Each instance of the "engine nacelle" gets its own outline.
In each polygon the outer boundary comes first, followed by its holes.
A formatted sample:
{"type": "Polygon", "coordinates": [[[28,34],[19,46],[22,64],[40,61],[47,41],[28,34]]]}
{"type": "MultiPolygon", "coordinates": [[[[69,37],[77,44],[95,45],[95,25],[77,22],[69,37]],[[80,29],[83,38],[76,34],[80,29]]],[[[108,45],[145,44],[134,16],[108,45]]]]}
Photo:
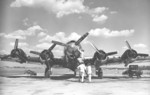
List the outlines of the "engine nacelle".
{"type": "Polygon", "coordinates": [[[40,58],[41,56],[42,60],[47,60],[52,59],[53,61],[54,57],[54,56],[52,52],[48,50],[44,50],[40,53],[40,58]]]}
{"type": "Polygon", "coordinates": [[[136,51],[132,49],[129,49],[125,51],[121,57],[122,60],[131,59],[132,58],[136,58],[138,55],[136,51]]]}
{"type": "Polygon", "coordinates": [[[99,53],[97,52],[94,53],[94,59],[103,60],[106,59],[107,55],[103,50],[99,50],[99,53]],[[99,54],[100,53],[100,54],[99,54]]]}
{"type": "Polygon", "coordinates": [[[80,57],[80,53],[79,49],[83,49],[82,48],[80,44],[78,45],[75,44],[76,41],[72,40],[73,41],[69,41],[68,44],[67,42],[68,46],[64,48],[64,54],[71,59],[78,58],[80,57]]]}

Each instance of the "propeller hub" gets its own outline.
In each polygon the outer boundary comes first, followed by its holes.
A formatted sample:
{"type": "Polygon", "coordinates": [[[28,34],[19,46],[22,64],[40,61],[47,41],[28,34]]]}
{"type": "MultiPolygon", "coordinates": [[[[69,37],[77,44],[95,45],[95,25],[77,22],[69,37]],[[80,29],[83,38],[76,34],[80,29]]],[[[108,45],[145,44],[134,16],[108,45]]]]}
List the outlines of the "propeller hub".
{"type": "Polygon", "coordinates": [[[97,59],[99,59],[99,60],[104,60],[107,57],[106,53],[103,50],[99,50],[99,53],[98,52],[95,52],[94,57],[96,57],[97,59]],[[100,54],[99,54],[100,53],[100,54]]]}
{"type": "Polygon", "coordinates": [[[52,59],[54,58],[54,56],[52,52],[47,50],[43,50],[40,55],[40,57],[44,60],[48,60],[49,58],[52,59]]]}
{"type": "Polygon", "coordinates": [[[20,54],[20,53],[19,49],[13,49],[11,52],[11,56],[14,57],[18,57],[16,56],[20,54]]]}
{"type": "Polygon", "coordinates": [[[81,49],[81,45],[80,44],[78,45],[75,44],[75,41],[71,40],[73,41],[69,41],[68,44],[67,42],[68,46],[64,48],[64,52],[66,56],[67,56],[71,59],[72,59],[80,57],[80,51],[77,49],[81,49]]]}
{"type": "Polygon", "coordinates": [[[127,56],[130,58],[136,58],[137,56],[137,52],[134,50],[132,49],[127,51],[127,56]]]}

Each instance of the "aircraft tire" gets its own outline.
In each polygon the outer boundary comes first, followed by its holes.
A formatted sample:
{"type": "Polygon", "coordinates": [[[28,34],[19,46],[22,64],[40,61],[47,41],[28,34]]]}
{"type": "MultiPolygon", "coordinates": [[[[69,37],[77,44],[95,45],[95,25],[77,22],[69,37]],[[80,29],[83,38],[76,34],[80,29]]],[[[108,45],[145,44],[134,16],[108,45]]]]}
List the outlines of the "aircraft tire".
{"type": "Polygon", "coordinates": [[[74,77],[76,77],[76,71],[74,71],[74,77]]]}
{"type": "Polygon", "coordinates": [[[50,78],[51,74],[51,71],[47,71],[45,74],[45,78],[50,78]]]}
{"type": "Polygon", "coordinates": [[[129,73],[129,77],[132,78],[133,78],[133,74],[131,73],[129,73]]]}
{"type": "Polygon", "coordinates": [[[102,79],[103,77],[103,73],[101,68],[99,68],[98,73],[98,78],[102,79]]]}

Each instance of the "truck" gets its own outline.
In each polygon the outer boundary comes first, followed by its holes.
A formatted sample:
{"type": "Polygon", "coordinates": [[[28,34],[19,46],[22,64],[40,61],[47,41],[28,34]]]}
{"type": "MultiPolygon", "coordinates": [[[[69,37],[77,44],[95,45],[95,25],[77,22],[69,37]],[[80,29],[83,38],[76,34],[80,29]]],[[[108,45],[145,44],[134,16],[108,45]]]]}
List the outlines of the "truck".
{"type": "Polygon", "coordinates": [[[136,76],[137,78],[141,78],[141,76],[143,73],[143,71],[139,69],[139,66],[137,65],[129,65],[129,68],[121,74],[126,75],[127,75],[132,78],[134,77],[132,76],[136,76]]]}

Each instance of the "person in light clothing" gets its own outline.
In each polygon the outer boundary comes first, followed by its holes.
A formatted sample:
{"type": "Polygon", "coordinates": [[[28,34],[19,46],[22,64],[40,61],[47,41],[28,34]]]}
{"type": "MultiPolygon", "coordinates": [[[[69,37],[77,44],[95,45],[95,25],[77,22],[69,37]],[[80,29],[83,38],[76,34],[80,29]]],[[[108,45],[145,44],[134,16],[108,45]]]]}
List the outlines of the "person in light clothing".
{"type": "Polygon", "coordinates": [[[79,72],[79,81],[84,82],[85,73],[86,69],[86,67],[84,63],[84,50],[80,48],[78,48],[78,50],[80,53],[80,57],[77,59],[79,64],[77,68],[79,72]]]}
{"type": "Polygon", "coordinates": [[[85,73],[86,67],[84,63],[82,61],[77,68],[79,72],[79,80],[80,82],[84,82],[85,73]]]}
{"type": "Polygon", "coordinates": [[[91,82],[92,72],[91,64],[89,62],[86,67],[86,72],[88,77],[88,81],[91,82]]]}

